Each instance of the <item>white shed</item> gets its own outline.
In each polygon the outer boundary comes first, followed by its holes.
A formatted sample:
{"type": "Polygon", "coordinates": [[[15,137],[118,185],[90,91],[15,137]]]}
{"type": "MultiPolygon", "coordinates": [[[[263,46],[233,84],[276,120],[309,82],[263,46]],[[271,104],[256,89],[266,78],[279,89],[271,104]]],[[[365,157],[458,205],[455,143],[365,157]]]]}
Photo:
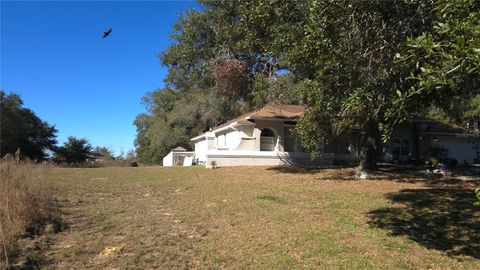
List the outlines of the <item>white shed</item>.
{"type": "Polygon", "coordinates": [[[185,157],[192,157],[194,156],[194,152],[190,152],[183,148],[179,146],[171,150],[163,159],[163,166],[166,166],[183,165],[183,164],[185,157]]]}

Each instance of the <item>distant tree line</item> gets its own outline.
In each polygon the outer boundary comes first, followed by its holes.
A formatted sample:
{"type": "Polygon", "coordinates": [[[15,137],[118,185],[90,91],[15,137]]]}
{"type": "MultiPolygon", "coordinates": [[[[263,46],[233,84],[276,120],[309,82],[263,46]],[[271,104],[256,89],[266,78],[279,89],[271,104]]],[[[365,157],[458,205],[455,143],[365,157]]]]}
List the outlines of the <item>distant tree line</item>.
{"type": "Polygon", "coordinates": [[[98,152],[103,155],[106,159],[131,159],[135,158],[135,153],[132,149],[126,156],[123,152],[115,158],[112,150],[106,147],[92,147],[88,140],[84,138],[68,137],[67,141],[61,146],[57,145],[56,135],[57,131],[54,126],[42,120],[31,110],[23,107],[23,103],[19,95],[13,93],[7,94],[2,90],[0,93],[0,159],[7,154],[13,154],[19,152],[22,158],[27,158],[34,161],[42,161],[48,158],[58,163],[76,164],[80,164],[84,162],[89,158],[93,151],[98,152]]]}
{"type": "Polygon", "coordinates": [[[332,139],[354,125],[361,130],[361,169],[375,169],[377,147],[382,140],[386,140],[395,125],[413,118],[427,116],[444,121],[456,123],[480,119],[480,41],[478,37],[480,2],[472,0],[389,1],[379,0],[323,0],[289,1],[250,0],[240,1],[216,0],[201,0],[202,10],[187,10],[173,27],[172,43],[159,57],[162,64],[168,67],[168,75],[165,80],[166,86],[145,95],[143,101],[148,113],[138,115],[134,123],[137,127],[136,147],[139,159],[146,163],[159,163],[164,155],[175,146],[192,147],[189,139],[224,121],[269,103],[307,104],[308,109],[296,128],[304,147],[315,155],[320,149],[319,142],[323,139],[332,139]]]}

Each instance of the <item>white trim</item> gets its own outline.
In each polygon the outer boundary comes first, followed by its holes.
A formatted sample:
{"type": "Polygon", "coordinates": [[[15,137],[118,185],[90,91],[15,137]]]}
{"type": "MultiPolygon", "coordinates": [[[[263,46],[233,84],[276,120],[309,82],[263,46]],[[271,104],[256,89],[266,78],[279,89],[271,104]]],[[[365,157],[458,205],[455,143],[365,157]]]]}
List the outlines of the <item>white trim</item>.
{"type": "Polygon", "coordinates": [[[215,138],[215,136],[213,133],[212,135],[210,131],[205,133],[204,133],[189,140],[195,142],[207,139],[211,139],[215,138]]]}
{"type": "MultiPolygon", "coordinates": [[[[210,133],[214,134],[214,135],[209,138],[215,137],[215,134],[230,129],[234,129],[232,130],[240,131],[234,127],[240,126],[251,125],[255,125],[255,123],[239,123],[240,120],[238,120],[226,126],[216,129],[210,131],[200,135],[189,140],[192,141],[197,141],[203,138],[204,136],[207,140],[208,138],[208,133],[210,133]]],[[[250,137],[253,138],[255,137],[250,137]]]]}

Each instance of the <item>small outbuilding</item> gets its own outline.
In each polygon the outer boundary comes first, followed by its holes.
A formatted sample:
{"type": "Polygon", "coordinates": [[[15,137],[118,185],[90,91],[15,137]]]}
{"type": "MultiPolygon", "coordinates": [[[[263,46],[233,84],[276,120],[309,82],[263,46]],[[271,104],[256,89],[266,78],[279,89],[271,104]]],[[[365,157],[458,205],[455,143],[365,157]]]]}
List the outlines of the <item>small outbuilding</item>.
{"type": "Polygon", "coordinates": [[[187,157],[193,158],[194,154],[194,152],[190,152],[185,149],[184,148],[179,146],[171,150],[163,159],[163,166],[183,166],[186,158],[187,157]]]}

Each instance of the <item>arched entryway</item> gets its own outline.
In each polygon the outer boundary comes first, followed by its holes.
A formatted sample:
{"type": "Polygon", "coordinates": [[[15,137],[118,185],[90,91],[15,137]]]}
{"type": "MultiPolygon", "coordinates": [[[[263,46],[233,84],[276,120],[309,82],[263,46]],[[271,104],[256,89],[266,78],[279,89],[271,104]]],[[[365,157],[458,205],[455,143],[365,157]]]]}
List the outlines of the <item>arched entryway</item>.
{"type": "Polygon", "coordinates": [[[264,128],[261,133],[260,138],[260,150],[263,151],[273,151],[275,150],[276,142],[276,137],[273,131],[272,130],[268,128],[264,128]]]}

